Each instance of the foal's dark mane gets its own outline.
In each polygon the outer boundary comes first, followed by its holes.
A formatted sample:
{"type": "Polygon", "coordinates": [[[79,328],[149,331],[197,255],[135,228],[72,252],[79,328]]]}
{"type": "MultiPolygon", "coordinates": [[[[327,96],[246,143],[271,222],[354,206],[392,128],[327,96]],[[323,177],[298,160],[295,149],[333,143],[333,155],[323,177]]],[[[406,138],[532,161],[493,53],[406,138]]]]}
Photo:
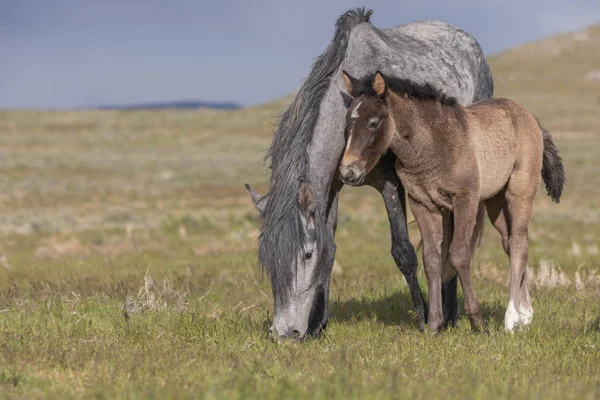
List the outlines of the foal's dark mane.
{"type": "MultiPolygon", "coordinates": [[[[458,102],[456,98],[447,95],[429,83],[420,84],[408,79],[384,76],[384,79],[388,87],[388,89],[398,94],[407,94],[410,99],[437,101],[444,105],[451,106],[457,106],[458,102]]],[[[357,82],[357,86],[353,88],[352,96],[357,97],[361,95],[370,96],[377,96],[372,86],[375,77],[375,73],[357,82]]]]}
{"type": "MultiPolygon", "coordinates": [[[[309,75],[302,85],[294,100],[282,115],[270,149],[265,157],[271,160],[270,166],[272,170],[267,204],[261,215],[258,253],[260,262],[269,274],[273,285],[283,288],[289,288],[295,275],[292,265],[295,265],[298,252],[305,241],[305,235],[302,228],[300,209],[297,202],[299,189],[301,182],[307,180],[308,168],[308,156],[307,152],[319,114],[321,102],[330,84],[331,78],[343,61],[352,28],[361,23],[368,22],[373,11],[362,8],[346,11],[336,22],[336,29],[334,37],[326,49],[315,61],[309,75]]],[[[325,247],[322,242],[324,226],[324,220],[320,217],[322,205],[317,205],[315,212],[315,227],[318,241],[316,251],[323,252],[325,247]]]]}

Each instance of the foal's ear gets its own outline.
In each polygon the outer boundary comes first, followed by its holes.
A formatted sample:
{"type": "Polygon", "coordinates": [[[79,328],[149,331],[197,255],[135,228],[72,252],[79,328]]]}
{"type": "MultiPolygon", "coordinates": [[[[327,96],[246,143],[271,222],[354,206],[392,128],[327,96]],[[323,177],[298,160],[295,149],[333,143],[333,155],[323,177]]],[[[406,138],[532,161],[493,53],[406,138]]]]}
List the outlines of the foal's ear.
{"type": "Polygon", "coordinates": [[[358,89],[359,85],[358,86],[359,82],[358,80],[354,78],[344,70],[342,72],[342,76],[347,90],[350,95],[352,95],[355,90],[358,89]]]}
{"type": "Polygon", "coordinates": [[[384,78],[381,72],[377,71],[374,78],[372,85],[372,87],[376,95],[382,98],[384,97],[387,91],[387,86],[384,78]]]}
{"type": "Polygon", "coordinates": [[[298,202],[301,208],[305,214],[310,215],[314,214],[315,208],[315,202],[316,202],[314,190],[312,186],[309,182],[303,181],[300,186],[298,193],[298,202]]]}

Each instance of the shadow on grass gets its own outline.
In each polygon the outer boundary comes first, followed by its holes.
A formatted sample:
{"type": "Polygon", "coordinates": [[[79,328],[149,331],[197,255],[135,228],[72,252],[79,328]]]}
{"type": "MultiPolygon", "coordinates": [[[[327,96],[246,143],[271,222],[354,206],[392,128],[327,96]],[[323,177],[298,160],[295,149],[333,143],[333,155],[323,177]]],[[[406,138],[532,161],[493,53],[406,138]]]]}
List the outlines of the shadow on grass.
{"type": "Polygon", "coordinates": [[[353,321],[372,320],[380,322],[387,326],[408,325],[416,327],[416,316],[410,294],[406,292],[395,291],[395,292],[381,296],[375,299],[366,297],[343,300],[333,300],[330,304],[330,312],[331,320],[336,321],[353,321]]]}
{"type": "Polygon", "coordinates": [[[504,321],[505,311],[508,303],[504,304],[500,301],[495,301],[491,302],[480,302],[482,315],[484,321],[489,321],[490,319],[497,323],[499,323],[503,325],[504,321]]]}
{"type": "MultiPolygon", "coordinates": [[[[399,326],[404,325],[411,326],[416,328],[416,314],[413,307],[413,303],[410,294],[406,292],[397,291],[374,299],[364,297],[345,300],[333,300],[330,305],[330,312],[331,320],[336,321],[357,321],[370,320],[380,322],[387,326],[399,326]]],[[[492,302],[481,302],[481,310],[484,321],[492,320],[498,323],[503,322],[506,305],[497,300],[492,302]]],[[[458,299],[459,305],[459,318],[464,317],[464,299],[460,295],[458,299]]],[[[468,324],[468,319],[463,322],[468,324]]]]}

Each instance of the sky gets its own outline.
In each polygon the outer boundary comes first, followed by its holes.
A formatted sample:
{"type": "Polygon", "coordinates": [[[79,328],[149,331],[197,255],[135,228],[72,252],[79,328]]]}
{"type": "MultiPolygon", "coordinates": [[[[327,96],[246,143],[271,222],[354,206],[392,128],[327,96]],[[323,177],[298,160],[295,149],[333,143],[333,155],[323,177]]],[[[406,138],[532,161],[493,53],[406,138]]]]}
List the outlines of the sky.
{"type": "Polygon", "coordinates": [[[336,18],[350,7],[365,6],[375,11],[371,21],[376,27],[385,28],[423,19],[440,19],[457,25],[476,37],[487,55],[556,33],[577,30],[600,21],[600,0],[376,0],[359,2],[351,0],[191,0],[36,0],[0,0],[0,108],[72,108],[99,105],[189,99],[212,101],[230,101],[251,105],[273,100],[296,90],[309,72],[312,62],[325,48],[332,37],[336,18]]]}

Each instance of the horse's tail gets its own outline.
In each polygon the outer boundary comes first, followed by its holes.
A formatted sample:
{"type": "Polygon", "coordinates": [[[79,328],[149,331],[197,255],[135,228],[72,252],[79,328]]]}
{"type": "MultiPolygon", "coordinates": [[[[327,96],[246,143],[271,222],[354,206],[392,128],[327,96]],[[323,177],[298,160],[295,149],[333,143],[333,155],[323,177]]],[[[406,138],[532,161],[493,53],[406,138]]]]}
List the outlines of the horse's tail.
{"type": "Polygon", "coordinates": [[[550,196],[555,203],[559,203],[565,182],[565,176],[564,169],[561,157],[558,155],[558,151],[552,139],[551,133],[543,128],[538,121],[538,125],[543,134],[543,155],[542,178],[545,184],[548,195],[550,196]]]}

